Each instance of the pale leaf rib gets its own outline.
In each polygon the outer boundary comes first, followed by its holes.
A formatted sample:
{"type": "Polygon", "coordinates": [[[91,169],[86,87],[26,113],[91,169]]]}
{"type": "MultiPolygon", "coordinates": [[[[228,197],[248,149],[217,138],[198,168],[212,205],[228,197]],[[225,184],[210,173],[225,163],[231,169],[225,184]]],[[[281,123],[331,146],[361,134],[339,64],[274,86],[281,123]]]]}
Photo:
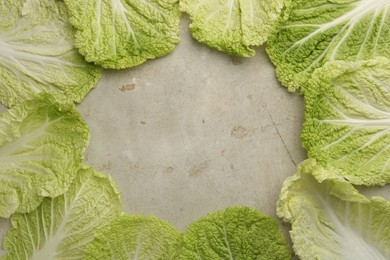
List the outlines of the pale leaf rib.
{"type": "Polygon", "coordinates": [[[377,19],[378,15],[379,15],[381,10],[380,9],[376,9],[371,20],[368,28],[365,33],[364,39],[362,44],[361,44],[355,60],[357,61],[362,59],[363,52],[366,46],[366,42],[368,41],[369,37],[371,34],[373,27],[374,24],[377,19]]]}
{"type": "Polygon", "coordinates": [[[227,6],[228,8],[228,14],[225,28],[225,32],[227,31],[230,26],[231,19],[234,5],[235,1],[236,0],[228,0],[227,6]]]}
{"type": "Polygon", "coordinates": [[[390,167],[390,158],[388,158],[384,164],[384,166],[382,168],[382,172],[387,172],[390,167]]]}
{"type": "MultiPolygon", "coordinates": [[[[337,107],[333,103],[326,95],[324,98],[324,99],[333,111],[335,111],[339,116],[340,117],[344,119],[348,119],[348,118],[344,113],[343,111],[342,111],[337,107]]],[[[320,122],[322,122],[326,119],[318,120],[320,119],[316,119],[320,122]]]]}
{"type": "Polygon", "coordinates": [[[30,224],[26,216],[26,214],[22,214],[24,223],[26,225],[24,225],[27,229],[28,236],[29,240],[29,245],[30,243],[33,251],[33,255],[37,250],[34,239],[32,233],[31,229],[30,228],[30,224]]]}
{"type": "Polygon", "coordinates": [[[351,126],[349,125],[356,125],[360,127],[372,127],[389,128],[390,126],[390,118],[382,119],[361,119],[350,118],[346,119],[341,119],[343,120],[335,119],[327,119],[321,120],[321,122],[334,124],[351,126]]]}
{"type": "Polygon", "coordinates": [[[298,12],[297,13],[301,12],[305,13],[309,11],[310,12],[320,9],[330,7],[335,7],[339,8],[341,6],[345,6],[348,4],[342,4],[326,3],[328,4],[324,4],[307,8],[303,9],[298,9],[298,8],[293,11],[294,13],[298,12]]]}
{"type": "Polygon", "coordinates": [[[224,237],[223,237],[225,245],[227,249],[229,254],[229,258],[230,260],[234,260],[234,259],[231,248],[230,249],[230,245],[227,235],[226,229],[224,226],[223,231],[224,237]]]}
{"type": "Polygon", "coordinates": [[[382,131],[381,131],[377,133],[376,134],[371,136],[369,140],[362,145],[361,145],[357,148],[353,150],[349,153],[348,153],[341,157],[336,160],[336,161],[340,161],[344,160],[365,148],[375,142],[383,136],[387,134],[389,131],[389,129],[386,130],[382,131]]]}
{"type": "Polygon", "coordinates": [[[308,72],[310,70],[320,62],[327,54],[329,50],[332,46],[333,43],[337,38],[338,37],[334,37],[331,41],[331,42],[320,55],[309,64],[303,71],[304,72],[308,72]]]}
{"type": "Polygon", "coordinates": [[[366,98],[365,101],[367,102],[363,102],[350,93],[348,90],[341,85],[337,83],[334,84],[334,85],[336,89],[345,94],[348,99],[353,103],[355,103],[363,107],[364,107],[364,109],[372,112],[378,115],[378,118],[390,118],[390,112],[387,112],[379,109],[375,107],[371,104],[369,103],[365,95],[363,96],[366,98]]]}
{"type": "Polygon", "coordinates": [[[127,29],[127,33],[128,35],[127,37],[131,36],[134,41],[135,44],[140,48],[141,46],[136,37],[134,30],[133,30],[131,25],[130,22],[126,16],[127,11],[128,12],[123,5],[121,1],[122,0],[112,0],[113,12],[118,11],[127,29]]]}
{"type": "Polygon", "coordinates": [[[210,20],[214,18],[214,16],[219,15],[219,13],[225,9],[227,7],[221,6],[223,7],[218,8],[214,11],[207,15],[206,20],[205,18],[206,23],[209,23],[210,20]]]}
{"type": "Polygon", "coordinates": [[[322,25],[318,24],[314,24],[306,23],[308,24],[300,23],[297,23],[293,24],[281,26],[279,27],[284,29],[287,28],[293,28],[298,27],[296,28],[309,27],[319,27],[322,25]]]}
{"type": "Polygon", "coordinates": [[[137,232],[137,243],[136,250],[135,250],[133,258],[135,259],[139,259],[138,258],[140,254],[140,252],[142,248],[142,241],[144,232],[145,224],[143,223],[140,229],[140,232],[137,232]]]}
{"type": "Polygon", "coordinates": [[[97,0],[96,5],[96,14],[95,12],[97,23],[97,29],[96,38],[94,43],[94,47],[95,46],[100,44],[101,32],[101,18],[102,0],[97,0]]]}
{"type": "Polygon", "coordinates": [[[250,17],[251,17],[250,21],[251,19],[251,25],[254,26],[255,24],[255,10],[254,3],[253,1],[255,0],[250,0],[251,8],[250,17]]]}
{"type": "Polygon", "coordinates": [[[49,236],[49,233],[48,233],[46,225],[47,225],[45,218],[44,209],[44,208],[42,205],[40,208],[40,217],[42,220],[43,233],[44,233],[45,240],[48,240],[49,236]]]}
{"type": "MultiPolygon", "coordinates": [[[[390,148],[390,144],[386,145],[385,147],[380,150],[373,156],[368,160],[360,165],[358,165],[360,166],[356,169],[359,170],[363,169],[363,167],[374,161],[385,152],[387,152],[390,148]]],[[[380,173],[384,173],[384,171],[383,171],[380,173]]]]}
{"type": "Polygon", "coordinates": [[[340,138],[339,138],[336,140],[320,148],[321,151],[323,151],[330,148],[335,145],[342,142],[352,135],[353,134],[354,134],[357,129],[358,131],[358,127],[356,126],[354,127],[340,138]]]}
{"type": "Polygon", "coordinates": [[[54,210],[54,202],[53,204],[54,199],[51,199],[50,202],[50,223],[49,238],[51,238],[54,234],[54,217],[55,219],[54,210]]]}
{"type": "Polygon", "coordinates": [[[40,246],[41,236],[40,221],[38,211],[37,209],[35,212],[36,223],[35,223],[37,230],[36,235],[37,233],[37,241],[36,241],[37,243],[36,248],[38,248],[39,250],[40,246]]]}
{"type": "MultiPolygon", "coordinates": [[[[358,21],[359,20],[353,19],[352,19],[346,23],[345,27],[349,29],[346,30],[346,32],[338,42],[336,46],[334,47],[330,56],[330,60],[335,60],[336,58],[337,52],[342,44],[343,44],[350,35],[358,21]]],[[[340,33],[336,35],[335,40],[340,36],[341,32],[340,30],[340,33]]],[[[329,46],[332,46],[333,43],[333,41],[331,45],[330,43],[329,46]]]]}
{"type": "MultiPolygon", "coordinates": [[[[73,219],[72,218],[69,222],[73,223],[72,224],[70,227],[70,230],[76,230],[77,225],[87,216],[98,206],[101,201],[101,200],[105,194],[103,193],[105,192],[100,192],[99,197],[98,199],[94,201],[93,205],[89,208],[87,212],[86,212],[82,215],[77,216],[77,221],[76,221],[73,219]]],[[[88,228],[91,226],[92,228],[94,224],[95,223],[91,221],[89,224],[84,226],[84,227],[88,228]]],[[[103,218],[100,219],[98,218],[93,221],[98,222],[103,221],[103,218]]],[[[110,208],[107,209],[109,210],[104,211],[104,213],[110,212],[110,208]]],[[[68,233],[70,235],[75,233],[77,232],[72,232],[72,231],[68,233]]],[[[102,215],[104,215],[103,213],[102,215]]]]}
{"type": "Polygon", "coordinates": [[[383,26],[385,24],[385,20],[387,16],[388,8],[390,7],[385,7],[383,11],[382,18],[380,22],[380,23],[377,35],[376,34],[375,40],[373,52],[373,58],[377,58],[377,48],[380,36],[382,32],[383,26]]]}

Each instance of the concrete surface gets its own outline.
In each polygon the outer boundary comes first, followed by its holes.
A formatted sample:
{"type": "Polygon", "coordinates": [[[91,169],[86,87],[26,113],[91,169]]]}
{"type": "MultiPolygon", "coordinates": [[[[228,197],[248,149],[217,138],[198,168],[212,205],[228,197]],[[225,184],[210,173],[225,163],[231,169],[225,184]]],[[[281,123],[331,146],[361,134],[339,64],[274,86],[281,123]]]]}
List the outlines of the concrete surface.
{"type": "Polygon", "coordinates": [[[288,93],[276,80],[273,67],[267,57],[263,48],[257,48],[257,56],[246,59],[234,58],[199,44],[192,39],[187,29],[188,23],[186,19],[182,26],[181,43],[172,54],[131,69],[119,71],[106,71],[98,87],[88,95],[79,108],[91,129],[91,142],[87,154],[87,163],[113,177],[123,195],[124,211],[131,213],[153,214],[167,220],[183,231],[189,223],[211,212],[233,205],[245,205],[254,207],[271,216],[275,216],[275,205],[283,180],[294,172],[297,164],[306,157],[298,140],[303,119],[303,102],[301,96],[288,93]]]}

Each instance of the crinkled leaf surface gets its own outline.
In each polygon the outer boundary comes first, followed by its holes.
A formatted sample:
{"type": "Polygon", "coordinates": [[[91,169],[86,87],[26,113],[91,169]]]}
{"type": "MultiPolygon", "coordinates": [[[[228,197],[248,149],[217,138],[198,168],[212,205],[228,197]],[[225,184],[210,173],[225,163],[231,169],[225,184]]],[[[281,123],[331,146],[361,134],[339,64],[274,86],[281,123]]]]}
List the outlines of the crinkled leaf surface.
{"type": "Polygon", "coordinates": [[[180,18],[181,14],[179,10],[178,0],[66,0],[64,1],[69,13],[71,23],[76,29],[75,43],[81,54],[85,56],[86,60],[100,65],[106,68],[120,69],[137,65],[151,59],[165,55],[171,52],[179,42],[179,36],[178,38],[180,18]]]}
{"type": "Polygon", "coordinates": [[[98,259],[104,260],[109,259],[174,259],[173,256],[176,251],[179,238],[181,234],[168,223],[152,216],[134,215],[124,214],[116,219],[106,228],[99,233],[86,249],[86,255],[85,259],[97,260],[98,259]]]}
{"type": "Polygon", "coordinates": [[[86,63],[84,59],[75,48],[73,42],[73,30],[69,24],[63,3],[57,0],[0,0],[0,102],[7,106],[11,106],[40,92],[55,92],[71,101],[80,102],[84,97],[96,84],[101,75],[101,69],[93,65],[86,63]]]}
{"type": "Polygon", "coordinates": [[[298,89],[310,76],[315,69],[322,66],[326,61],[339,60],[345,60],[352,61],[373,59],[379,56],[390,58],[390,1],[386,0],[337,0],[333,1],[327,0],[299,0],[288,2],[287,19],[282,23],[278,32],[270,36],[267,45],[267,51],[272,61],[276,66],[276,70],[279,80],[291,91],[298,89]]]}
{"type": "Polygon", "coordinates": [[[55,259],[82,259],[86,245],[93,240],[95,234],[105,227],[120,214],[121,208],[121,203],[118,192],[111,179],[97,172],[90,168],[84,168],[79,171],[74,181],[66,193],[53,199],[49,198],[45,198],[42,203],[35,211],[25,214],[16,214],[12,216],[12,227],[5,238],[4,243],[4,249],[10,252],[2,259],[28,259],[32,260],[55,259]]]}
{"type": "Polygon", "coordinates": [[[337,260],[378,259],[390,259],[390,202],[378,197],[374,197],[369,200],[355,190],[353,186],[333,171],[318,166],[314,160],[307,160],[300,165],[296,174],[288,178],[284,183],[280,197],[277,203],[277,214],[286,221],[291,222],[292,226],[291,236],[295,253],[302,259],[333,259],[337,260]]]}
{"type": "Polygon", "coordinates": [[[256,52],[250,47],[262,45],[267,39],[270,32],[274,27],[280,16],[284,0],[277,0],[273,1],[263,0],[256,1],[246,0],[181,0],[180,5],[181,9],[189,14],[192,21],[190,25],[190,29],[194,38],[199,41],[219,50],[234,55],[246,57],[253,56],[256,52]]]}
{"type": "Polygon", "coordinates": [[[34,98],[16,105],[0,116],[0,217],[8,217],[14,212],[27,212],[37,207],[43,196],[56,196],[64,192],[70,185],[77,171],[81,166],[84,152],[89,140],[89,130],[73,103],[59,103],[50,95],[46,93],[41,93],[34,98]]]}
{"type": "Polygon", "coordinates": [[[306,110],[305,115],[306,119],[302,133],[302,141],[304,146],[308,151],[309,156],[317,159],[320,164],[333,166],[343,170],[340,174],[355,184],[372,185],[390,183],[390,60],[377,58],[379,59],[359,62],[347,62],[337,61],[328,63],[313,74],[313,79],[308,82],[310,86],[305,95],[306,110]]]}
{"type": "Polygon", "coordinates": [[[213,213],[191,224],[183,237],[183,244],[181,250],[177,259],[281,259],[290,259],[291,256],[284,238],[276,220],[260,213],[256,210],[245,207],[231,207],[224,210],[213,213]]]}

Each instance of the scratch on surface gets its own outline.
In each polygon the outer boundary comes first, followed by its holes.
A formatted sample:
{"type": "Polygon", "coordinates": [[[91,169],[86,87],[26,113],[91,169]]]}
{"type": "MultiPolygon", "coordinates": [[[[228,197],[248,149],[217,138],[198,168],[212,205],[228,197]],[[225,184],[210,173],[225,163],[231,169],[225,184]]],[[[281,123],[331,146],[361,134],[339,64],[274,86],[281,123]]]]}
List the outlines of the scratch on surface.
{"type": "Polygon", "coordinates": [[[235,125],[231,131],[231,136],[232,136],[238,139],[244,139],[244,138],[254,134],[255,130],[256,129],[248,129],[242,126],[238,125],[236,127],[235,125]]]}
{"type": "Polygon", "coordinates": [[[199,164],[196,164],[192,166],[191,167],[189,170],[189,176],[193,176],[192,177],[201,175],[208,167],[208,161],[205,161],[199,164]]]}
{"type": "Polygon", "coordinates": [[[132,81],[133,82],[129,83],[123,85],[119,88],[118,89],[123,92],[125,92],[130,91],[135,89],[136,85],[136,78],[134,77],[133,76],[132,81]]]}
{"type": "Polygon", "coordinates": [[[129,84],[121,85],[123,86],[118,89],[123,92],[124,92],[132,90],[135,88],[135,84],[133,83],[129,84]]]}
{"type": "Polygon", "coordinates": [[[276,131],[276,132],[280,139],[290,159],[294,166],[297,166],[297,164],[294,159],[285,142],[281,134],[280,133],[278,128],[275,122],[274,121],[272,116],[268,109],[267,105],[266,108],[266,112],[267,112],[269,117],[271,120],[272,124],[274,127],[276,131]]]}
{"type": "Polygon", "coordinates": [[[172,166],[168,166],[170,167],[166,167],[163,172],[164,175],[169,175],[173,173],[174,169],[172,166]]]}

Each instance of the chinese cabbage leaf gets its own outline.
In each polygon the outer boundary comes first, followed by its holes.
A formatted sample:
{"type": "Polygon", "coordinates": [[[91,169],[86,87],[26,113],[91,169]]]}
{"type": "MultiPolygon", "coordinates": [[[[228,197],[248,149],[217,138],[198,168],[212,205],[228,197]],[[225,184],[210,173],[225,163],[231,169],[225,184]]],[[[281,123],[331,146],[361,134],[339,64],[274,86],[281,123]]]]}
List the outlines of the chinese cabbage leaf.
{"type": "Polygon", "coordinates": [[[97,232],[105,227],[121,213],[121,203],[118,192],[110,178],[99,173],[90,168],[83,168],[78,173],[72,184],[64,194],[54,198],[45,198],[42,203],[35,211],[25,214],[16,214],[12,216],[12,226],[5,238],[4,243],[4,248],[9,252],[2,259],[6,260],[10,259],[28,259],[32,260],[55,259],[83,259],[85,248],[94,237],[97,232]]]}
{"type": "Polygon", "coordinates": [[[311,73],[328,61],[338,60],[353,61],[374,59],[380,56],[390,58],[390,1],[386,0],[299,0],[287,1],[287,9],[284,16],[286,20],[282,22],[278,32],[271,34],[267,43],[267,51],[272,61],[276,66],[276,74],[283,85],[287,86],[290,91],[294,91],[299,88],[311,77],[311,73]]]}
{"type": "Polygon", "coordinates": [[[88,246],[86,250],[86,255],[85,259],[97,260],[116,259],[172,259],[177,249],[177,244],[181,234],[168,223],[152,216],[134,215],[123,214],[112,222],[109,226],[100,232],[92,242],[88,246]]]}
{"type": "Polygon", "coordinates": [[[86,63],[84,59],[75,48],[73,42],[73,30],[68,21],[64,5],[60,0],[0,0],[0,102],[7,106],[12,106],[25,99],[30,98],[37,93],[44,92],[54,92],[71,101],[80,102],[89,91],[95,86],[101,75],[101,69],[91,64],[86,63]]]}
{"type": "Polygon", "coordinates": [[[37,207],[43,196],[56,196],[63,193],[70,185],[77,171],[82,166],[83,155],[89,140],[89,130],[73,103],[59,103],[50,95],[46,93],[41,93],[34,98],[16,105],[0,115],[0,217],[8,217],[14,212],[27,212],[37,207]]]}
{"type": "Polygon", "coordinates": [[[76,46],[87,61],[96,63],[106,68],[118,69],[135,66],[144,62],[148,59],[151,59],[165,55],[171,52],[179,42],[179,26],[181,14],[179,10],[178,0],[64,0],[65,4],[68,10],[70,18],[70,23],[76,28],[75,41],[76,46]]]}
{"type": "Polygon", "coordinates": [[[302,136],[303,145],[308,151],[309,157],[314,157],[322,166],[333,166],[342,170],[340,174],[354,184],[365,185],[382,185],[390,182],[390,60],[382,58],[374,60],[355,62],[336,61],[327,63],[321,68],[316,70],[308,84],[310,86],[305,94],[305,116],[306,120],[303,127],[302,136]]]}
{"type": "Polygon", "coordinates": [[[292,224],[291,236],[295,253],[302,259],[333,259],[338,260],[375,259],[390,259],[390,202],[380,197],[366,198],[362,195],[348,182],[332,170],[327,170],[317,165],[313,159],[301,163],[296,174],[288,178],[284,183],[277,205],[277,214],[286,221],[292,224]]]}
{"type": "Polygon", "coordinates": [[[280,16],[283,6],[283,0],[276,0],[272,1],[264,0],[255,1],[243,0],[230,0],[226,1],[216,0],[209,1],[203,0],[182,0],[180,3],[181,10],[188,13],[192,21],[190,25],[190,29],[194,38],[200,42],[208,45],[221,51],[224,51],[230,54],[245,57],[253,56],[256,52],[250,47],[262,45],[267,39],[269,34],[274,28],[280,16]]]}
{"type": "Polygon", "coordinates": [[[215,212],[191,224],[183,237],[182,245],[177,259],[268,259],[292,259],[284,238],[276,220],[260,213],[259,211],[245,207],[231,207],[224,210],[215,212]]]}

